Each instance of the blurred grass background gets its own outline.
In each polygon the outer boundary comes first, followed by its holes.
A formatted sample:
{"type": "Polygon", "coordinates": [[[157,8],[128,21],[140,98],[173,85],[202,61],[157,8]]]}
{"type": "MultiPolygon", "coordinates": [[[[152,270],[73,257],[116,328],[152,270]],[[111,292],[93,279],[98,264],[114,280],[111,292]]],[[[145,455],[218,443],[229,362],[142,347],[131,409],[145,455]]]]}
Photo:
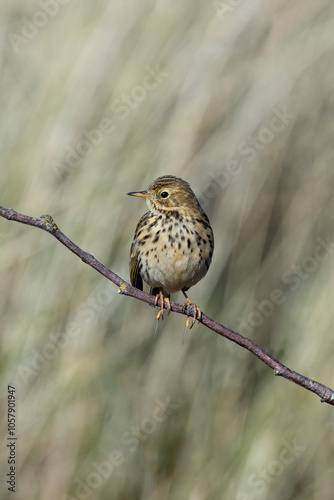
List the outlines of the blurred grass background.
{"type": "MultiPolygon", "coordinates": [[[[214,259],[207,277],[190,291],[190,297],[212,318],[250,337],[290,367],[333,388],[334,253],[333,242],[334,76],[333,3],[329,1],[182,1],[175,4],[165,1],[122,2],[113,0],[16,2],[4,1],[0,8],[1,41],[1,204],[36,217],[50,212],[64,233],[121,276],[128,279],[128,254],[136,223],[146,207],[142,201],[125,197],[126,192],[145,189],[158,175],[173,174],[188,180],[203,204],[215,232],[214,259]]],[[[278,378],[254,357],[197,324],[187,335],[184,347],[181,342],[185,318],[172,314],[164,320],[154,340],[155,314],[147,305],[118,295],[115,288],[49,236],[35,229],[0,219],[1,319],[1,498],[14,498],[7,490],[7,385],[16,385],[18,478],[15,498],[28,500],[63,499],[215,499],[326,500],[332,498],[334,457],[333,407],[319,404],[318,397],[278,378]]]]}

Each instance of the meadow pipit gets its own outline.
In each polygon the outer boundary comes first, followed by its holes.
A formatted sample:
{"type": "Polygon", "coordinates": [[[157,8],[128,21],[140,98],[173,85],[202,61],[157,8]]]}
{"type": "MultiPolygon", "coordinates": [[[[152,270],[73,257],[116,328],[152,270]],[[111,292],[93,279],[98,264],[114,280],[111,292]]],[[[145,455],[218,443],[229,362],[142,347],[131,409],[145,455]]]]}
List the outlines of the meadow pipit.
{"type": "MultiPolygon", "coordinates": [[[[130,277],[132,285],[143,290],[143,279],[151,288],[150,293],[156,296],[155,306],[160,301],[160,309],[156,319],[163,318],[164,300],[168,311],[170,311],[170,294],[181,290],[187,300],[185,307],[189,304],[193,307],[193,318],[192,325],[201,318],[201,311],[187,296],[186,291],[202,279],[208,271],[212,258],[214,243],[213,232],[208,218],[201,207],[195,195],[186,181],[171,175],[167,175],[158,178],[144,191],[127,193],[130,195],[145,198],[149,209],[139,220],[131,247],[130,260],[130,277]]],[[[189,315],[186,324],[186,329],[189,325],[189,315]]]]}

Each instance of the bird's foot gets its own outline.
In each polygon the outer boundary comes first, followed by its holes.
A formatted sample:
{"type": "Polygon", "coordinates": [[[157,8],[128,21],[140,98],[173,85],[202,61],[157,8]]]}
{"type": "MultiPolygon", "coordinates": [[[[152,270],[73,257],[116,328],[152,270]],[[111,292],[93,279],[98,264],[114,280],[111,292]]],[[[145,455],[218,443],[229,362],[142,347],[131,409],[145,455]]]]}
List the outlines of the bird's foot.
{"type": "Polygon", "coordinates": [[[184,343],[186,330],[190,327],[190,330],[194,325],[197,319],[199,322],[201,319],[202,313],[200,308],[190,300],[184,290],[182,290],[182,292],[186,299],[186,303],[182,306],[185,310],[189,304],[193,309],[193,316],[188,315],[187,318],[186,323],[183,335],[183,339],[182,341],[184,345],[184,343]],[[190,326],[190,319],[192,317],[192,323],[190,326]]]}
{"type": "Polygon", "coordinates": [[[155,299],[154,306],[157,306],[160,299],[160,309],[156,317],[158,321],[161,317],[163,320],[164,308],[165,305],[169,315],[171,309],[170,300],[167,296],[166,299],[163,294],[162,289],[160,289],[158,294],[156,295],[155,299]]]}
{"type": "Polygon", "coordinates": [[[189,304],[193,309],[192,322],[191,326],[190,323],[190,318],[192,317],[188,315],[187,318],[186,323],[186,327],[187,329],[190,325],[190,330],[193,327],[197,319],[200,322],[202,313],[200,308],[195,304],[187,297],[187,301],[183,306],[185,310],[189,304]]]}

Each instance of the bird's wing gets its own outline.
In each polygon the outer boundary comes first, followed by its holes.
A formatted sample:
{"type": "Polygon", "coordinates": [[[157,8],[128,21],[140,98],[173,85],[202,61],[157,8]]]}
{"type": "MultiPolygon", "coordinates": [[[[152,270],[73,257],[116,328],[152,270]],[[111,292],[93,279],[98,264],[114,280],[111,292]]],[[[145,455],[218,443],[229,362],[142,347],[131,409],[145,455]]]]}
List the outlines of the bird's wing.
{"type": "Polygon", "coordinates": [[[138,252],[133,251],[133,249],[131,250],[130,263],[130,280],[132,285],[141,290],[143,290],[143,281],[141,276],[139,272],[139,263],[138,252]]]}

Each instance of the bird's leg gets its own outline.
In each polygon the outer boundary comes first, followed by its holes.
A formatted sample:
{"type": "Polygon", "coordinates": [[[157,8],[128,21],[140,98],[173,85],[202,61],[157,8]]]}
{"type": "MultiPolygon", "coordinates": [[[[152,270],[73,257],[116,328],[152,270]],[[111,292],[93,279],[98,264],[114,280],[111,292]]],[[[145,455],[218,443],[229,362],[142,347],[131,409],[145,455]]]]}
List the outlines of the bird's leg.
{"type": "Polygon", "coordinates": [[[164,299],[161,287],[160,289],[159,287],[159,292],[156,296],[155,299],[154,306],[158,306],[157,305],[160,298],[160,309],[156,317],[158,321],[159,320],[161,316],[163,320],[164,299]]]}
{"type": "Polygon", "coordinates": [[[163,294],[162,288],[160,286],[159,291],[160,292],[156,295],[154,305],[155,307],[158,303],[158,302],[160,298],[160,309],[156,317],[158,321],[160,318],[160,316],[163,320],[164,309],[164,305],[166,302],[166,308],[169,314],[171,309],[170,300],[167,296],[166,299],[163,294]]]}
{"type": "MultiPolygon", "coordinates": [[[[186,308],[188,304],[189,305],[193,307],[193,314],[192,323],[190,327],[190,328],[192,328],[197,320],[200,321],[202,313],[199,307],[195,304],[191,302],[191,301],[184,290],[182,290],[182,292],[184,295],[186,299],[186,302],[183,307],[186,308]]],[[[189,326],[190,321],[189,320],[190,316],[188,316],[186,322],[186,328],[188,328],[189,326]]]]}
{"type": "Polygon", "coordinates": [[[166,313],[169,315],[171,310],[171,306],[169,297],[167,297],[164,299],[166,303],[166,308],[168,312],[166,313]]]}

